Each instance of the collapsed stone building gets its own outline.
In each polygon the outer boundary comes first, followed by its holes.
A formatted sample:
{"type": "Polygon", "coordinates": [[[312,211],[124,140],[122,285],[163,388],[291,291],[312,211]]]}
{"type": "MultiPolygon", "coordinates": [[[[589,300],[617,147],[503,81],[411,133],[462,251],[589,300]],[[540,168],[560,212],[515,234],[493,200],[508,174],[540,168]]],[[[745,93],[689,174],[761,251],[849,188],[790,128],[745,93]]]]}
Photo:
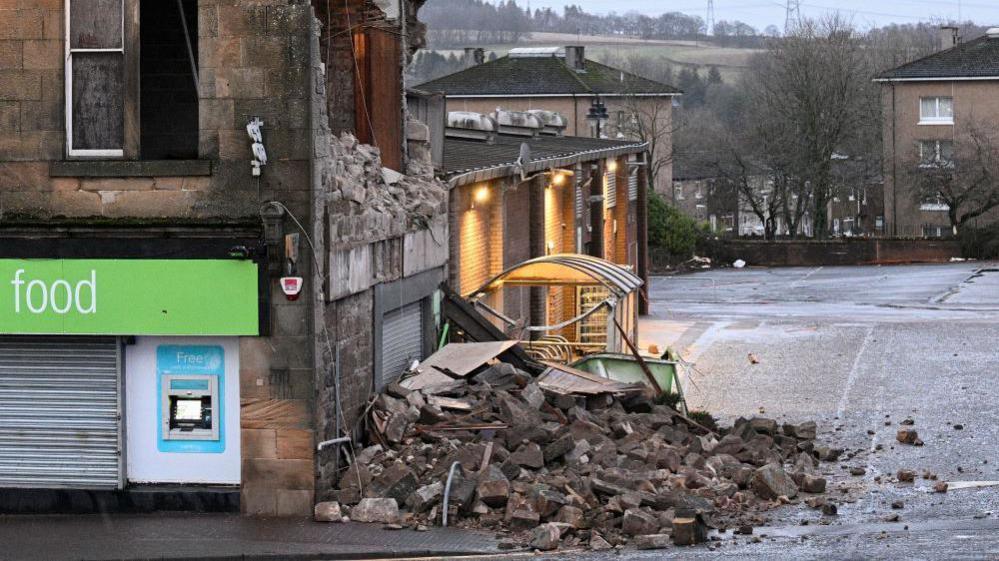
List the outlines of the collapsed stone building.
{"type": "Polygon", "coordinates": [[[447,189],[432,175],[426,126],[407,116],[401,69],[423,39],[416,13],[422,2],[183,0],[179,3],[130,0],[29,0],[0,8],[0,278],[0,383],[11,390],[0,395],[0,510],[8,512],[178,508],[269,515],[308,514],[336,476],[338,444],[322,444],[351,435],[367,396],[385,383],[385,373],[420,356],[430,345],[435,296],[447,262],[447,189]]]}

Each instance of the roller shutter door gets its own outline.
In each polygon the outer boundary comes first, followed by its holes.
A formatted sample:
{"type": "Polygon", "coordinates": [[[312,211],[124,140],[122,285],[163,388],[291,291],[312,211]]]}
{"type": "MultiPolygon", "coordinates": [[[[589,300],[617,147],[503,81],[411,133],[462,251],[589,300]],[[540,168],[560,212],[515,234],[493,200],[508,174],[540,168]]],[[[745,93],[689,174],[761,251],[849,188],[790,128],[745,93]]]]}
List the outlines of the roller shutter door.
{"type": "Polygon", "coordinates": [[[120,347],[115,338],[39,337],[0,337],[0,487],[117,489],[121,482],[119,373],[121,364],[120,347]]]}
{"type": "Polygon", "coordinates": [[[422,302],[416,302],[385,313],[382,325],[382,369],[378,386],[379,391],[388,384],[398,379],[401,374],[408,370],[413,361],[423,359],[424,339],[423,313],[422,302]]]}

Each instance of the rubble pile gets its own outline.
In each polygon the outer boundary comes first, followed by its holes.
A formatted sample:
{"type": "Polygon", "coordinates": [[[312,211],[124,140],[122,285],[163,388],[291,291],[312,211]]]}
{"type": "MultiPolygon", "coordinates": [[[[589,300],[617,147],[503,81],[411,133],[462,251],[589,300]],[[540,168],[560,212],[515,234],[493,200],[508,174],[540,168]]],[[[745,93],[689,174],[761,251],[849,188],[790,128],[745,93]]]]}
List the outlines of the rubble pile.
{"type": "MultiPolygon", "coordinates": [[[[509,532],[510,545],[549,550],[561,547],[587,547],[598,550],[628,543],[646,549],[705,541],[707,528],[738,528],[744,534],[765,520],[763,512],[778,505],[807,498],[821,508],[827,483],[817,472],[818,461],[835,461],[842,451],[817,444],[815,422],[782,425],[768,418],[739,419],[732,427],[716,433],[653,399],[645,389],[583,395],[561,392],[504,362],[484,366],[466,377],[440,376],[415,390],[393,383],[371,403],[369,435],[372,444],[360,451],[342,477],[334,495],[350,519],[426,528],[447,521],[447,525],[509,532]]],[[[322,507],[327,517],[332,507],[322,507]]]]}

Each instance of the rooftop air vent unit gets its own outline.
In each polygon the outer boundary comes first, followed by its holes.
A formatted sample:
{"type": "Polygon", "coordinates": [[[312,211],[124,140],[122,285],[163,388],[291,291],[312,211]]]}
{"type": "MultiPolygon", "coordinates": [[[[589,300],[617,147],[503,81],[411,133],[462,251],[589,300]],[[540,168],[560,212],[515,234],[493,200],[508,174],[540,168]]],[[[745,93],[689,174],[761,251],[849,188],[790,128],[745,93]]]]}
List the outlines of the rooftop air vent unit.
{"type": "Polygon", "coordinates": [[[494,117],[498,125],[498,132],[504,134],[523,136],[536,136],[545,127],[539,117],[529,112],[525,112],[504,110],[497,108],[494,117]]]}
{"type": "Polygon", "coordinates": [[[495,120],[490,116],[475,112],[458,111],[448,113],[447,126],[445,133],[447,137],[490,141],[499,128],[495,120]]]}
{"type": "Polygon", "coordinates": [[[999,39],[999,27],[991,27],[993,28],[989,28],[986,32],[987,37],[991,39],[999,39]]]}
{"type": "Polygon", "coordinates": [[[541,131],[541,135],[559,136],[563,135],[568,126],[567,119],[557,112],[545,110],[536,109],[527,111],[541,121],[543,127],[541,131]]]}

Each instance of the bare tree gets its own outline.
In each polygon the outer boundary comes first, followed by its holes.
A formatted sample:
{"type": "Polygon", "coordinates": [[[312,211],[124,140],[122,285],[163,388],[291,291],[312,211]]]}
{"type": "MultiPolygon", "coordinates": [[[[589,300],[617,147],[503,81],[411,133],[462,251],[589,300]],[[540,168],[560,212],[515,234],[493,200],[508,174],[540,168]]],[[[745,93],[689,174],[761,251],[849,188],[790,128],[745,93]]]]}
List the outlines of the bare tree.
{"type": "Polygon", "coordinates": [[[969,118],[964,132],[952,140],[922,141],[912,149],[903,166],[905,176],[913,187],[912,191],[919,204],[935,204],[946,205],[949,220],[955,234],[959,233],[975,219],[999,206],[999,133],[993,128],[984,126],[969,118]]]}
{"type": "Polygon", "coordinates": [[[745,84],[753,106],[771,121],[766,141],[772,154],[778,154],[789,188],[797,198],[798,205],[788,206],[788,231],[793,235],[803,213],[797,214],[805,200],[809,202],[816,236],[823,237],[828,233],[826,208],[833,195],[832,166],[834,155],[861,134],[870,116],[869,82],[873,72],[860,39],[855,36],[852,26],[839,16],[830,16],[820,20],[805,20],[785,37],[771,41],[768,51],[753,59],[745,84]]]}
{"type": "Polygon", "coordinates": [[[777,174],[768,159],[770,153],[760,139],[767,131],[759,115],[753,112],[745,112],[737,123],[726,124],[721,122],[710,109],[703,108],[687,112],[679,129],[677,141],[683,152],[677,152],[686,165],[703,169],[716,178],[715,183],[718,188],[731,190],[737,198],[737,208],[747,206],[763,225],[765,239],[773,239],[779,234],[777,218],[790,199],[786,178],[786,174],[777,174]]]}
{"type": "Polygon", "coordinates": [[[649,183],[654,186],[659,185],[658,181],[663,170],[673,163],[672,143],[674,134],[680,125],[674,123],[673,114],[672,98],[664,96],[649,96],[627,95],[623,99],[625,121],[618,124],[618,133],[624,137],[635,139],[648,144],[651,157],[648,167],[649,183]]]}

